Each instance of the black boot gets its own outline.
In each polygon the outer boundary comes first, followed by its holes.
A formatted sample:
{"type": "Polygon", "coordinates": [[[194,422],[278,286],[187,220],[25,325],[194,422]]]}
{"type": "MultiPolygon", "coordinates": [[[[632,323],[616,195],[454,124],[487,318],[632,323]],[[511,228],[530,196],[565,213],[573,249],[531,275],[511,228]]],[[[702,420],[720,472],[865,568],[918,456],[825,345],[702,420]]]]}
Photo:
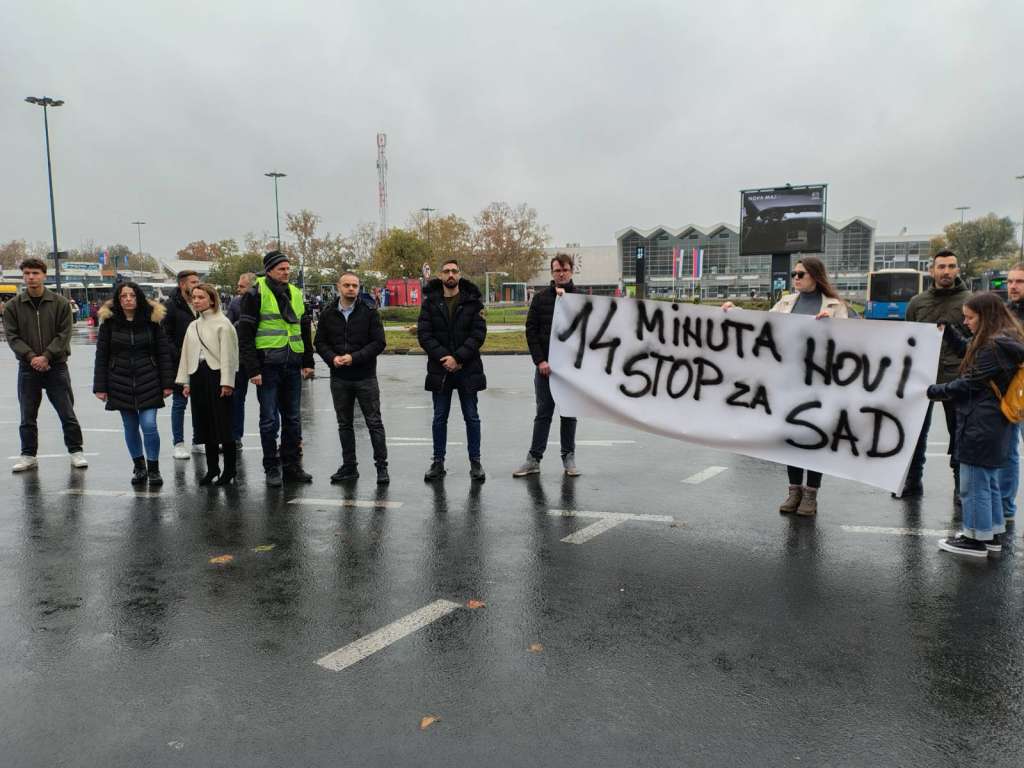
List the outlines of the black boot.
{"type": "Polygon", "coordinates": [[[390,482],[390,478],[387,465],[386,463],[377,465],[377,485],[388,485],[390,482]]]}
{"type": "Polygon", "coordinates": [[[137,486],[145,484],[147,480],[147,471],[145,457],[134,457],[133,462],[134,467],[130,485],[137,486]]]}
{"type": "Polygon", "coordinates": [[[151,487],[159,487],[163,485],[163,480],[159,468],[159,460],[147,460],[146,462],[149,485],[151,487]]]}
{"type": "Polygon", "coordinates": [[[445,476],[446,474],[445,466],[443,461],[434,459],[424,476],[424,480],[427,482],[431,482],[439,480],[445,476]]]}
{"type": "Polygon", "coordinates": [[[290,464],[283,466],[283,479],[288,482],[294,482],[311,483],[313,479],[312,475],[304,471],[301,464],[290,464]]]}
{"type": "Polygon", "coordinates": [[[486,478],[485,472],[479,459],[470,461],[470,477],[472,482],[484,482],[486,478]]]}
{"type": "Polygon", "coordinates": [[[219,486],[225,486],[234,482],[237,472],[237,446],[232,442],[224,444],[222,447],[224,455],[224,469],[216,483],[219,486]]]}
{"type": "Polygon", "coordinates": [[[212,484],[220,475],[218,444],[214,443],[206,443],[205,448],[207,469],[206,473],[199,481],[199,486],[206,486],[212,484]]]}

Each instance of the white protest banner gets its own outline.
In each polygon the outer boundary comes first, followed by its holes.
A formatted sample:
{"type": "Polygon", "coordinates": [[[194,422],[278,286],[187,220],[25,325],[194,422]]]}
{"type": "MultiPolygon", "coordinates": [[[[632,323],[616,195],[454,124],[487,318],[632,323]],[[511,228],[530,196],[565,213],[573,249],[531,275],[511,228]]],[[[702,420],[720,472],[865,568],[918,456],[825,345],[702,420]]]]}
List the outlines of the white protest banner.
{"type": "Polygon", "coordinates": [[[801,467],[895,491],[901,489],[927,409],[926,387],[934,381],[942,335],[936,326],[918,323],[832,319],[664,302],[566,294],[556,300],[549,356],[552,394],[562,415],[604,418],[651,432],[767,460],[801,467]]]}

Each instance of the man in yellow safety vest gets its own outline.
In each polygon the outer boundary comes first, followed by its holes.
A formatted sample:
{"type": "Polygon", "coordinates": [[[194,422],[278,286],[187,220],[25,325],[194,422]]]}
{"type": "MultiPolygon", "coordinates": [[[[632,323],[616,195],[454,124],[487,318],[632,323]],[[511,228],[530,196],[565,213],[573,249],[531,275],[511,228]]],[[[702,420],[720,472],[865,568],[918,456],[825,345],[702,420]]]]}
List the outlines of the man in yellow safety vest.
{"type": "Polygon", "coordinates": [[[313,477],[302,469],[300,449],[301,437],[300,407],[302,379],[313,378],[314,362],[310,319],[305,310],[301,291],[289,283],[290,263],[286,255],[275,249],[264,256],[264,273],[242,297],[237,327],[240,361],[250,380],[256,387],[260,410],[259,424],[267,486],[279,487],[285,482],[311,482],[313,477]]]}

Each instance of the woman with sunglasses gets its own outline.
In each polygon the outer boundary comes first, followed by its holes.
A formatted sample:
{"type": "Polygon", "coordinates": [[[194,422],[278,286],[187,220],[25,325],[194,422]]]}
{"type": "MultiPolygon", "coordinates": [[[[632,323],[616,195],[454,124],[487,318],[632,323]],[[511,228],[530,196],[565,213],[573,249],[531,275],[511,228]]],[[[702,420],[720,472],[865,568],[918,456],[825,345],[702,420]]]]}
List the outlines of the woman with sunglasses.
{"type": "MultiPolygon", "coordinates": [[[[770,312],[809,315],[819,318],[849,318],[848,307],[831,284],[823,261],[817,256],[803,256],[796,263],[791,274],[794,291],[784,296],[771,308],[770,312]]],[[[795,513],[802,516],[814,516],[817,512],[817,494],[821,484],[822,473],[806,469],[806,486],[804,482],[805,469],[788,465],[789,493],[778,509],[783,514],[795,513]]],[[[721,309],[728,310],[735,305],[731,302],[724,302],[721,309]]]]}

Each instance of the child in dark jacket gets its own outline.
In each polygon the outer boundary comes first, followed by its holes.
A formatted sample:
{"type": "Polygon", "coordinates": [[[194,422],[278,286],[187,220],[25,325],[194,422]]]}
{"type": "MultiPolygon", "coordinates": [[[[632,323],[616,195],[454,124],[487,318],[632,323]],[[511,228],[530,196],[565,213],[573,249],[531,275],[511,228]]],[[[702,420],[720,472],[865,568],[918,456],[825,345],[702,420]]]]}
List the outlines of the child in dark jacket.
{"type": "Polygon", "coordinates": [[[952,346],[965,349],[959,378],[947,383],[929,386],[927,396],[933,400],[952,400],[956,405],[957,416],[954,459],[960,464],[963,530],[958,536],[940,540],[939,549],[960,555],[980,558],[1001,550],[1000,536],[1005,530],[1002,499],[997,471],[1007,463],[1015,431],[1001,411],[1000,402],[992,386],[1005,393],[1018,368],[1024,361],[1024,332],[996,294],[986,293],[974,296],[963,305],[964,322],[973,335],[969,341],[961,337],[952,326],[947,326],[945,335],[952,346]]]}

